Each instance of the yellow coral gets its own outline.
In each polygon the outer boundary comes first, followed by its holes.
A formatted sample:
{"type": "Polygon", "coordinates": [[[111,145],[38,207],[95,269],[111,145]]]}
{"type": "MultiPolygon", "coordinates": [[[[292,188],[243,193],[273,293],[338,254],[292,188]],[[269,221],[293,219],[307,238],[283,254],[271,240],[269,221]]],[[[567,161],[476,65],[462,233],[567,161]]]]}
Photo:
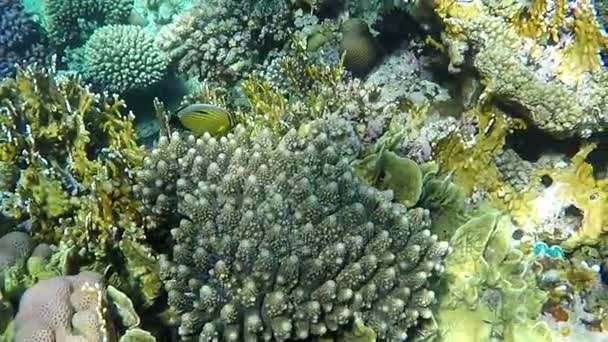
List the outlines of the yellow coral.
{"type": "Polygon", "coordinates": [[[254,127],[259,126],[269,128],[275,134],[279,134],[286,131],[287,127],[284,121],[284,117],[287,111],[287,100],[272,87],[270,83],[255,76],[251,76],[243,82],[243,89],[248,99],[251,106],[251,113],[252,117],[248,118],[249,124],[254,127]]]}
{"type": "Polygon", "coordinates": [[[608,179],[596,180],[593,175],[593,166],[586,162],[586,157],[596,148],[596,144],[586,144],[572,159],[572,165],[566,169],[553,169],[537,170],[538,177],[545,175],[550,176],[554,183],[559,185],[559,190],[557,195],[565,201],[572,204],[581,211],[583,216],[581,224],[576,233],[560,245],[566,249],[571,249],[581,245],[595,244],[599,242],[600,236],[608,231],[608,216],[605,214],[608,209],[608,179]]]}
{"type": "Polygon", "coordinates": [[[534,38],[538,38],[547,31],[548,27],[545,23],[545,15],[548,9],[548,0],[535,0],[529,8],[523,7],[515,20],[518,24],[518,28],[523,35],[534,38]]]}
{"type": "Polygon", "coordinates": [[[436,160],[445,171],[454,173],[455,181],[469,194],[478,190],[487,191],[499,203],[507,203],[512,200],[515,192],[508,184],[503,181],[500,173],[496,167],[494,161],[496,157],[502,150],[507,135],[511,129],[518,129],[525,126],[520,121],[509,118],[502,112],[495,108],[490,107],[481,110],[477,109],[464,113],[465,117],[471,117],[479,122],[479,133],[469,142],[464,141],[458,130],[438,141],[434,151],[436,160]]]}
{"type": "Polygon", "coordinates": [[[578,5],[574,10],[574,41],[563,50],[563,60],[559,68],[559,72],[563,77],[576,79],[585,72],[591,72],[599,70],[602,66],[602,62],[599,53],[608,46],[608,40],[594,13],[593,5],[587,1],[580,1],[578,5]]]}
{"type": "MultiPolygon", "coordinates": [[[[52,73],[33,67],[18,70],[16,78],[0,81],[0,138],[2,159],[7,159],[20,168],[21,176],[13,193],[8,194],[12,205],[8,214],[15,218],[29,218],[32,230],[37,238],[55,244],[61,241],[68,246],[78,248],[82,267],[99,270],[110,277],[117,274],[124,278],[136,277],[125,269],[135,263],[126,252],[119,256],[114,252],[117,244],[126,239],[144,249],[144,219],[139,211],[142,205],[134,194],[135,174],[143,162],[143,148],[137,145],[134,124],[134,116],[126,111],[126,104],[117,96],[93,93],[81,84],[78,78],[70,77],[58,79],[52,73]]],[[[158,293],[137,286],[141,285],[130,278],[126,283],[131,283],[130,296],[146,290],[146,304],[150,304],[158,293]]],[[[154,257],[150,261],[150,273],[154,272],[154,257]]]]}
{"type": "Polygon", "coordinates": [[[556,43],[559,39],[559,31],[566,26],[566,16],[568,8],[566,0],[561,0],[551,1],[551,7],[548,0],[534,0],[530,7],[523,6],[517,11],[513,17],[509,19],[522,35],[528,37],[538,40],[542,44],[546,44],[548,39],[556,43]],[[548,11],[551,8],[551,12],[548,11]]]}

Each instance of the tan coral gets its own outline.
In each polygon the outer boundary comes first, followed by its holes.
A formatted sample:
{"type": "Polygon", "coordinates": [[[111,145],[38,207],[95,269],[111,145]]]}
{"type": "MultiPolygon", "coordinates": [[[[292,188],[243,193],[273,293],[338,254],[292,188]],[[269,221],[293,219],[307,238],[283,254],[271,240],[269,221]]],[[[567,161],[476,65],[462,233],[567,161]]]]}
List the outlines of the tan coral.
{"type": "Polygon", "coordinates": [[[26,291],[21,299],[18,312],[15,318],[16,342],[43,342],[70,341],[103,342],[108,340],[108,334],[105,326],[103,300],[105,296],[105,291],[101,282],[101,275],[91,272],[82,272],[75,276],[55,277],[41,281],[26,291]]]}

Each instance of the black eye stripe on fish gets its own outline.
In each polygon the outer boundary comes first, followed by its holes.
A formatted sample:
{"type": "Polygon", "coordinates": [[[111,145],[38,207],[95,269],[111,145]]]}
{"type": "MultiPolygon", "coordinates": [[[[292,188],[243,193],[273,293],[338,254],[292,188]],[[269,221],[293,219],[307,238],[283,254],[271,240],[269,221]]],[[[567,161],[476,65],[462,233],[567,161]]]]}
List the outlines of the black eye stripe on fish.
{"type": "Polygon", "coordinates": [[[224,135],[235,125],[235,121],[233,115],[225,109],[215,105],[199,103],[195,103],[180,108],[176,111],[176,115],[184,127],[191,131],[196,135],[201,135],[205,133],[208,133],[214,136],[224,135]]]}

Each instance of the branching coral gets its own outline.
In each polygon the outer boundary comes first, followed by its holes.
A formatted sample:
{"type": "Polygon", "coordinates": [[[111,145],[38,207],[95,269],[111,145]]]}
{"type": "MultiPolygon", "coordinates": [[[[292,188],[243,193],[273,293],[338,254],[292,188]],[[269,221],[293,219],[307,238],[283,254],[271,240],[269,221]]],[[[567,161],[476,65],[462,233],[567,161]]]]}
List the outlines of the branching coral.
{"type": "Polygon", "coordinates": [[[335,65],[315,64],[300,41],[292,41],[294,54],[282,57],[280,70],[271,75],[264,77],[253,75],[243,82],[243,89],[251,107],[244,117],[244,122],[260,127],[270,127],[279,137],[291,127],[297,127],[309,121],[332,113],[358,123],[356,129],[359,136],[366,142],[374,142],[384,133],[388,126],[391,117],[399,111],[395,99],[384,100],[381,96],[382,90],[380,86],[365,83],[359,79],[354,79],[345,73],[342,63],[335,65]]]}
{"type": "Polygon", "coordinates": [[[192,8],[177,18],[175,23],[162,28],[157,41],[160,49],[166,52],[177,66],[178,72],[192,78],[212,83],[229,84],[240,78],[245,73],[251,70],[254,64],[260,62],[268,51],[282,42],[287,38],[289,11],[286,1],[238,1],[234,0],[222,1],[213,0],[192,8]]]}
{"type": "Polygon", "coordinates": [[[552,44],[563,45],[563,58],[559,67],[559,73],[578,77],[586,71],[598,71],[602,65],[599,53],[608,47],[608,39],[605,34],[602,23],[598,21],[595,1],[583,0],[574,1],[560,0],[535,0],[529,8],[523,7],[518,10],[513,22],[523,35],[533,38],[541,45],[548,45],[552,44]]]}
{"type": "MultiPolygon", "coordinates": [[[[113,247],[122,240],[144,243],[144,222],[138,211],[141,205],[134,197],[132,191],[134,171],[142,164],[143,152],[135,140],[132,114],[126,113],[124,102],[116,96],[110,97],[96,94],[83,87],[78,78],[56,79],[53,74],[37,68],[18,69],[17,77],[0,82],[0,160],[17,166],[21,175],[14,189],[5,194],[10,200],[2,202],[5,214],[19,221],[27,219],[36,238],[55,244],[62,241],[69,246],[75,246],[87,267],[105,272],[111,256],[117,261],[110,273],[117,273],[124,277],[136,276],[126,272],[124,254],[117,259],[113,247]]],[[[155,274],[153,255],[148,262],[148,273],[155,274]]],[[[130,289],[138,294],[142,288],[130,289]]]]}
{"type": "Polygon", "coordinates": [[[297,132],[292,129],[276,144],[269,130],[262,130],[253,135],[241,126],[234,133],[218,140],[207,135],[199,139],[173,134],[170,139],[162,138],[158,146],[146,160],[140,190],[147,206],[160,217],[179,214],[184,218],[172,232],[175,243],[172,254],[160,261],[170,306],[178,316],[179,332],[183,339],[270,340],[305,339],[338,331],[359,316],[365,325],[376,332],[379,340],[404,341],[419,321],[433,316],[429,306],[434,300],[428,279],[442,269],[441,262],[449,247],[430,234],[428,212],[421,208],[408,209],[392,201],[392,195],[363,184],[356,176],[350,164],[361,146],[350,122],[332,116],[305,124],[297,132]]]}
{"type": "Polygon", "coordinates": [[[134,90],[144,89],[161,81],[165,75],[168,62],[167,57],[155,48],[153,36],[138,26],[128,25],[109,25],[96,30],[87,42],[84,51],[84,71],[88,78],[104,89],[113,92],[122,93],[134,90]]]}

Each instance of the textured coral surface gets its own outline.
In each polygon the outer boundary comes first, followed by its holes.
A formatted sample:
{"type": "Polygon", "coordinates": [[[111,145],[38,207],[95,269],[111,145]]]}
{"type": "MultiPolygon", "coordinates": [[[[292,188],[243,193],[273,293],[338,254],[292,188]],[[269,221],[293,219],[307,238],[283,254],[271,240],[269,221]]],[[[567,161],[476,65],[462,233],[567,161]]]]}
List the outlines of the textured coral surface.
{"type": "Polygon", "coordinates": [[[421,208],[409,209],[392,202],[391,192],[381,192],[358,181],[350,164],[360,146],[350,122],[338,119],[315,120],[297,132],[293,129],[275,145],[267,130],[252,138],[243,128],[220,140],[205,136],[199,139],[185,138],[175,134],[169,139],[162,137],[158,146],[146,160],[142,174],[144,185],[141,191],[146,203],[161,216],[177,210],[184,218],[172,232],[175,243],[172,254],[160,262],[171,308],[179,315],[179,331],[182,338],[208,340],[216,336],[233,341],[257,337],[277,340],[304,339],[335,331],[359,317],[383,339],[405,341],[409,328],[417,324],[419,318],[430,319],[434,293],[428,289],[428,279],[442,269],[441,262],[448,245],[430,234],[428,212],[421,208]]]}

